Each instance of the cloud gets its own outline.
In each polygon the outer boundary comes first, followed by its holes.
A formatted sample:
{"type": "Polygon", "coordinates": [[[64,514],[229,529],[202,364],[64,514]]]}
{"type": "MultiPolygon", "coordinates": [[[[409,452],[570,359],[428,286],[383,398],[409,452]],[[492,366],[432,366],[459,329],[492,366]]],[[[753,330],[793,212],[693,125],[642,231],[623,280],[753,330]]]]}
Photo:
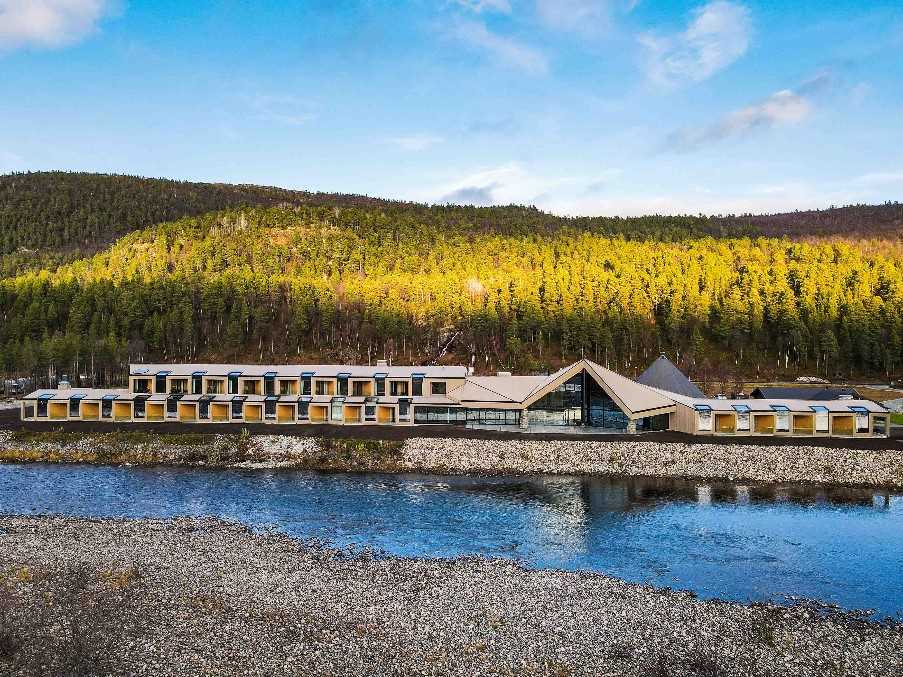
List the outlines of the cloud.
{"type": "Polygon", "coordinates": [[[812,109],[811,102],[798,91],[815,91],[807,87],[796,91],[782,90],[773,94],[763,101],[730,113],[715,123],[700,127],[678,129],[667,136],[661,150],[676,152],[688,152],[734,137],[742,137],[759,130],[785,125],[798,124],[810,116],[812,109]]]}
{"type": "Polygon", "coordinates": [[[510,14],[512,9],[509,0],[454,0],[454,4],[458,5],[475,13],[492,12],[510,14]]]}
{"type": "Polygon", "coordinates": [[[485,24],[479,21],[459,20],[452,29],[452,35],[460,41],[474,49],[485,52],[501,64],[521,70],[531,75],[544,75],[549,71],[549,65],[546,56],[540,51],[507,37],[499,35],[489,30],[485,24]]]}
{"type": "Polygon", "coordinates": [[[432,191],[432,196],[426,200],[438,203],[473,204],[482,206],[504,204],[540,204],[547,200],[551,192],[581,185],[581,181],[568,177],[560,177],[550,178],[534,174],[516,161],[498,166],[477,171],[432,191]]]}
{"type": "Polygon", "coordinates": [[[474,186],[468,186],[457,189],[439,198],[438,202],[443,203],[479,206],[490,206],[495,204],[493,193],[499,186],[499,184],[494,183],[489,185],[480,187],[474,186]]]}
{"type": "Polygon", "coordinates": [[[249,105],[259,119],[288,126],[300,126],[308,123],[317,117],[309,101],[288,95],[255,95],[249,99],[249,105]]]}
{"type": "Polygon", "coordinates": [[[403,150],[415,152],[423,151],[433,146],[445,142],[441,135],[425,134],[414,134],[406,136],[395,137],[388,140],[391,144],[395,145],[403,150]]]}
{"type": "Polygon", "coordinates": [[[113,13],[119,3],[112,0],[0,0],[0,50],[34,46],[48,48],[60,47],[78,42],[96,30],[100,20],[113,13]]]}
{"type": "Polygon", "coordinates": [[[593,35],[606,31],[610,26],[613,0],[536,0],[536,9],[537,15],[541,22],[551,29],[588,35],[593,35]]]}
{"type": "Polygon", "coordinates": [[[725,0],[715,0],[695,10],[691,21],[684,32],[670,36],[659,36],[649,33],[640,37],[640,41],[647,49],[647,75],[651,81],[663,86],[672,87],[688,82],[699,82],[707,79],[740,58],[748,49],[752,30],[750,11],[743,5],[725,0]]]}

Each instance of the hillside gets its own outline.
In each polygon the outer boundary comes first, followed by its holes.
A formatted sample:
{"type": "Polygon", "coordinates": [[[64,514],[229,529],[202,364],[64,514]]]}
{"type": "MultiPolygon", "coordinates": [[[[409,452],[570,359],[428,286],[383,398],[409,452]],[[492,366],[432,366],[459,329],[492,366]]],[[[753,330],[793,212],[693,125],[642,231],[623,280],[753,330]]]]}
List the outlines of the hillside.
{"type": "Polygon", "coordinates": [[[506,367],[522,371],[551,369],[582,354],[632,375],[665,349],[697,378],[724,381],[752,374],[895,375],[903,357],[903,258],[899,244],[861,246],[846,242],[795,242],[785,239],[713,237],[697,232],[706,219],[689,219],[670,227],[664,217],[631,220],[563,220],[526,208],[481,209],[376,203],[348,207],[303,205],[233,209],[186,218],[130,233],[94,257],[71,262],[52,272],[28,272],[0,283],[0,371],[102,375],[113,380],[128,360],[242,359],[262,362],[307,360],[354,361],[388,357],[400,362],[427,363],[435,360],[473,363],[480,373],[506,367]],[[629,224],[627,236],[604,231],[601,224],[629,224]]]}
{"type": "Polygon", "coordinates": [[[321,206],[401,209],[415,219],[436,224],[466,225],[471,230],[504,234],[529,234],[572,228],[603,234],[672,240],[690,236],[737,237],[747,235],[786,236],[796,239],[834,237],[859,238],[876,237],[898,239],[903,229],[903,205],[895,203],[874,206],[862,205],[786,214],[704,217],[698,216],[591,217],[575,218],[560,217],[522,206],[480,208],[453,206],[429,206],[343,194],[314,193],[262,186],[198,183],[117,175],[65,172],[35,172],[0,175],[0,277],[43,267],[51,269],[60,264],[97,253],[122,236],[154,224],[239,206],[276,206],[280,204],[321,206]]]}
{"type": "Polygon", "coordinates": [[[157,223],[242,205],[315,204],[362,205],[381,202],[363,197],[301,192],[262,186],[198,183],[118,175],[66,172],[34,172],[0,175],[0,276],[35,267],[50,267],[86,255],[92,255],[126,234],[157,223]]]}

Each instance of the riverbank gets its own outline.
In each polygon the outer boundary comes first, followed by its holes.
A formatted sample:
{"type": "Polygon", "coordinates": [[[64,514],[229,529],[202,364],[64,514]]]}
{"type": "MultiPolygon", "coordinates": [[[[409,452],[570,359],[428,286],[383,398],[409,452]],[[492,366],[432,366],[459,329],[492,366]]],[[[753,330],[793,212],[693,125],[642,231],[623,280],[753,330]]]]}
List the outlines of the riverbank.
{"type": "Polygon", "coordinates": [[[700,600],[689,594],[631,584],[597,574],[526,570],[505,560],[413,560],[339,551],[275,534],[254,534],[243,527],[214,520],[102,520],[4,517],[0,519],[0,644],[11,675],[32,674],[38,656],[62,674],[90,664],[101,674],[147,675],[246,674],[253,675],[468,674],[613,675],[898,675],[903,653],[903,627],[866,622],[851,615],[821,614],[809,607],[783,607],[700,600]]]}
{"type": "Polygon", "coordinates": [[[66,431],[42,432],[0,430],[0,462],[63,462],[111,464],[302,469],[345,472],[423,472],[443,474],[564,474],[653,476],[753,482],[799,482],[867,486],[900,489],[903,485],[903,449],[849,449],[797,444],[757,446],[707,442],[665,442],[648,436],[623,439],[566,440],[439,438],[411,438],[404,440],[298,437],[284,435],[220,434],[155,434],[141,431],[93,433],[66,431]]]}

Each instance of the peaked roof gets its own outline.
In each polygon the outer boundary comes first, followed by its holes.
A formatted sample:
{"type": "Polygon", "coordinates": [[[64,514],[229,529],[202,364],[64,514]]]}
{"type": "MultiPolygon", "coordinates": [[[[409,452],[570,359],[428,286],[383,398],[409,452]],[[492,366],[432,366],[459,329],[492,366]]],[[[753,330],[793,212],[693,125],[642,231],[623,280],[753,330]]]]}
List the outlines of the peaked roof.
{"type": "Polygon", "coordinates": [[[845,396],[860,399],[859,395],[855,389],[848,387],[788,386],[765,386],[754,389],[751,394],[753,398],[776,398],[810,400],[835,400],[845,396]]]}
{"type": "Polygon", "coordinates": [[[696,398],[705,398],[705,394],[662,353],[637,379],[638,383],[669,392],[696,398]]]}

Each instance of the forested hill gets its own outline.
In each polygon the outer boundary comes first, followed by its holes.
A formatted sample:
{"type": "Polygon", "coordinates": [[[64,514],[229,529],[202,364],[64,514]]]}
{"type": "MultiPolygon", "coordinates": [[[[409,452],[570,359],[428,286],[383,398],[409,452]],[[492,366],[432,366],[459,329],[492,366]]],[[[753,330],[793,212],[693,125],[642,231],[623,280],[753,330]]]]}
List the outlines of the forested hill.
{"type": "Polygon", "coordinates": [[[34,172],[0,175],[0,275],[7,275],[22,269],[49,266],[99,251],[127,233],[158,223],[237,206],[272,206],[280,204],[334,204],[338,206],[357,206],[383,204],[380,200],[357,196],[302,192],[264,186],[197,183],[119,175],[66,172],[34,172]]]}
{"type": "Polygon", "coordinates": [[[602,217],[568,218],[546,214],[534,208],[516,206],[483,208],[450,206],[428,206],[353,195],[303,192],[263,186],[196,183],[118,175],[60,172],[35,172],[0,175],[0,275],[7,275],[27,268],[48,267],[85,255],[96,253],[123,235],[158,223],[237,206],[274,206],[280,204],[373,208],[391,208],[396,213],[438,225],[446,223],[453,227],[466,226],[474,231],[519,234],[550,232],[565,226],[602,234],[673,239],[690,235],[736,236],[751,235],[786,236],[797,238],[832,236],[897,238],[903,230],[903,204],[893,203],[875,206],[861,205],[814,211],[752,216],[648,216],[632,218],[602,217]]]}
{"type": "Polygon", "coordinates": [[[584,355],[632,376],[665,350],[695,377],[723,381],[758,375],[897,376],[903,363],[903,245],[888,240],[871,247],[848,241],[794,242],[784,238],[713,237],[692,232],[704,219],[668,230],[664,216],[632,221],[649,228],[645,234],[607,232],[583,220],[556,220],[528,208],[428,208],[395,203],[343,207],[304,205],[240,208],[186,218],[127,234],[104,252],[49,271],[32,271],[0,281],[0,371],[97,375],[109,382],[129,360],[365,361],[385,357],[404,363],[471,362],[483,373],[503,368],[526,372],[551,369],[584,355]]]}

